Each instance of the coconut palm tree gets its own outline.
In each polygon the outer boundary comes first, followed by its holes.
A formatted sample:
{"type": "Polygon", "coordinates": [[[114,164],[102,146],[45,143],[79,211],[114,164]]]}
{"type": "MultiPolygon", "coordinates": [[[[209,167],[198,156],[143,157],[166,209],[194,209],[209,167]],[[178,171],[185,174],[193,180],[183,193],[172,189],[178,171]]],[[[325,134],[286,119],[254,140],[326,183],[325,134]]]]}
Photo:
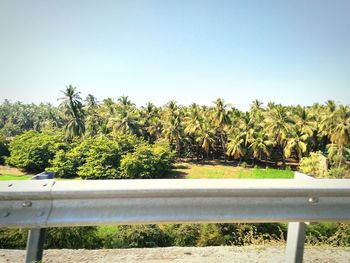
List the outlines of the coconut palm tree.
{"type": "Polygon", "coordinates": [[[246,149],[245,145],[244,136],[241,135],[243,134],[235,133],[231,133],[228,138],[227,149],[226,154],[229,156],[231,156],[236,159],[239,158],[240,163],[242,159],[242,157],[244,157],[246,153],[246,149]]]}
{"type": "Polygon", "coordinates": [[[64,118],[66,119],[66,123],[63,128],[65,135],[67,139],[71,139],[74,137],[82,137],[85,131],[85,121],[84,123],[85,114],[83,108],[82,100],[80,96],[80,92],[76,92],[76,87],[70,85],[67,86],[65,91],[61,91],[65,96],[59,99],[62,100],[61,106],[63,109],[64,118]]]}
{"type": "Polygon", "coordinates": [[[303,133],[299,130],[294,129],[288,136],[287,141],[286,147],[284,149],[284,154],[286,158],[289,158],[294,150],[296,153],[297,158],[298,162],[302,158],[304,153],[306,153],[307,149],[307,145],[306,141],[308,137],[308,135],[303,133]]]}
{"type": "Polygon", "coordinates": [[[271,147],[273,143],[269,140],[266,134],[261,130],[261,131],[254,132],[252,136],[249,141],[250,144],[249,148],[252,149],[253,153],[253,158],[258,160],[261,161],[263,154],[265,157],[265,163],[267,166],[267,159],[270,155],[270,147],[271,147]]]}
{"type": "Polygon", "coordinates": [[[215,141],[215,130],[211,127],[209,122],[206,121],[201,123],[200,128],[196,137],[196,142],[198,142],[201,146],[202,150],[206,153],[208,161],[209,159],[209,151],[215,141]]]}
{"type": "Polygon", "coordinates": [[[339,105],[334,112],[333,117],[334,121],[333,125],[329,128],[328,134],[329,138],[332,143],[337,145],[338,149],[339,157],[339,161],[340,159],[338,166],[340,167],[342,165],[343,161],[343,157],[345,149],[350,143],[350,108],[349,106],[339,105]]]}
{"type": "Polygon", "coordinates": [[[285,107],[280,105],[276,105],[268,110],[265,114],[264,127],[265,131],[269,134],[270,140],[273,141],[276,146],[279,150],[283,161],[283,165],[285,165],[285,160],[284,149],[286,145],[287,141],[286,140],[287,136],[290,132],[292,130],[292,126],[293,122],[288,113],[285,107]]]}
{"type": "Polygon", "coordinates": [[[134,134],[139,135],[141,132],[136,112],[130,109],[129,109],[122,108],[117,110],[113,117],[110,118],[108,122],[107,127],[112,128],[113,134],[116,135],[120,133],[125,134],[134,134]]]}
{"type": "Polygon", "coordinates": [[[219,135],[219,137],[221,145],[225,160],[226,160],[226,154],[225,156],[226,148],[226,138],[227,136],[225,130],[225,126],[229,124],[230,120],[229,116],[227,112],[227,106],[229,105],[226,105],[223,99],[218,98],[216,101],[214,101],[215,106],[214,106],[212,119],[214,127],[215,127],[217,132],[219,135]]]}

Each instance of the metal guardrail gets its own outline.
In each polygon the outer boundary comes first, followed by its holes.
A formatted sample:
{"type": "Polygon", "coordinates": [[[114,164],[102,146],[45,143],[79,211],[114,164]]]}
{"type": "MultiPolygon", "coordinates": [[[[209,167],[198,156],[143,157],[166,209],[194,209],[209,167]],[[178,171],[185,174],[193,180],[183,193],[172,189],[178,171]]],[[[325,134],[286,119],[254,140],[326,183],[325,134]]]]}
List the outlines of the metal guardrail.
{"type": "Polygon", "coordinates": [[[108,224],[174,223],[197,223],[270,222],[350,221],[350,179],[328,179],[306,180],[310,177],[296,173],[297,180],[285,179],[190,179],[124,180],[99,180],[95,181],[79,180],[60,180],[0,181],[0,227],[13,228],[40,228],[66,226],[86,226],[108,224]]]}

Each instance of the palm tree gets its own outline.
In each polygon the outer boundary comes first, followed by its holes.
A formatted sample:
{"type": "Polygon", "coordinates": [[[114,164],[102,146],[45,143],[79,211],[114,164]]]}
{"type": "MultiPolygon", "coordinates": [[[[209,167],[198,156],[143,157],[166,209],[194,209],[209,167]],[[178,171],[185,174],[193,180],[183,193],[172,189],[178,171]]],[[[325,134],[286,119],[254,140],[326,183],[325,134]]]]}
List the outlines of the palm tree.
{"type": "Polygon", "coordinates": [[[103,123],[103,119],[99,113],[99,104],[97,100],[93,95],[89,94],[86,99],[86,106],[85,110],[86,114],[86,120],[85,124],[86,128],[86,135],[90,136],[94,136],[98,134],[101,128],[103,123]]]}
{"type": "Polygon", "coordinates": [[[283,163],[285,166],[285,160],[284,149],[286,145],[286,140],[287,136],[292,129],[292,119],[290,118],[286,108],[280,105],[276,105],[269,110],[265,113],[264,127],[270,137],[270,140],[274,141],[275,145],[279,148],[283,163]]]}
{"type": "Polygon", "coordinates": [[[226,136],[225,127],[230,121],[229,116],[227,113],[227,106],[224,101],[223,99],[218,98],[215,102],[214,101],[215,105],[213,112],[213,123],[219,135],[220,140],[225,160],[226,160],[226,154],[225,156],[226,148],[225,150],[226,140],[226,136]]]}
{"type": "Polygon", "coordinates": [[[215,132],[212,128],[209,123],[205,121],[201,124],[196,138],[196,142],[198,142],[201,146],[202,150],[203,149],[207,156],[208,161],[209,159],[209,150],[212,146],[215,141],[215,132]]]}
{"type": "Polygon", "coordinates": [[[193,103],[190,107],[188,111],[187,111],[183,121],[184,123],[185,128],[184,130],[186,134],[192,135],[197,133],[201,128],[201,124],[203,120],[203,118],[201,114],[200,109],[197,104],[193,103]]]}
{"type": "Polygon", "coordinates": [[[228,156],[232,156],[236,159],[239,158],[241,163],[242,156],[243,157],[244,157],[246,153],[246,149],[244,140],[244,136],[241,135],[243,134],[235,133],[231,133],[228,138],[227,149],[226,153],[228,156]]]}
{"type": "Polygon", "coordinates": [[[268,139],[266,135],[263,131],[257,131],[259,132],[254,132],[252,136],[249,141],[250,144],[249,149],[250,147],[253,151],[253,158],[255,159],[259,159],[260,162],[262,158],[262,155],[265,155],[265,163],[267,166],[267,157],[271,156],[270,155],[270,146],[272,146],[272,142],[269,140],[268,139]]]}
{"type": "Polygon", "coordinates": [[[160,124],[158,110],[156,106],[150,102],[147,102],[145,106],[141,107],[140,114],[140,123],[142,130],[143,135],[145,139],[149,142],[153,141],[159,137],[159,132],[161,132],[161,126],[158,125],[160,124]]]}
{"type": "Polygon", "coordinates": [[[175,149],[177,153],[177,154],[181,154],[181,142],[183,138],[183,131],[181,119],[179,115],[173,115],[164,123],[164,127],[163,131],[165,136],[168,140],[170,145],[174,145],[175,143],[175,149]]]}
{"type": "Polygon", "coordinates": [[[117,99],[118,103],[120,103],[123,107],[127,107],[134,106],[134,105],[131,101],[128,96],[122,95],[121,97],[117,99]]]}
{"type": "Polygon", "coordinates": [[[297,106],[294,113],[293,118],[295,124],[297,129],[298,130],[303,134],[307,136],[307,137],[311,137],[314,133],[314,132],[317,128],[317,124],[314,118],[315,117],[311,115],[309,110],[305,107],[297,106]]]}
{"type": "Polygon", "coordinates": [[[284,152],[285,157],[288,158],[291,156],[293,151],[297,152],[296,153],[297,159],[299,162],[300,160],[303,156],[303,155],[307,150],[307,145],[306,141],[308,137],[308,135],[307,134],[303,134],[302,132],[298,130],[294,130],[294,131],[290,133],[287,139],[287,143],[284,152]]]}
{"type": "Polygon", "coordinates": [[[339,105],[334,112],[333,117],[334,121],[330,128],[329,129],[328,134],[329,138],[332,143],[337,145],[338,149],[339,157],[339,161],[340,159],[338,166],[340,167],[342,165],[343,161],[343,156],[346,146],[348,146],[350,142],[350,108],[349,106],[339,105]]]}
{"type": "Polygon", "coordinates": [[[133,111],[129,109],[119,109],[114,115],[114,116],[110,118],[108,122],[107,127],[112,128],[113,134],[116,135],[120,133],[125,134],[134,134],[139,135],[140,133],[140,126],[138,122],[138,119],[134,111],[133,111]]]}
{"type": "Polygon", "coordinates": [[[64,101],[60,104],[63,109],[64,116],[66,120],[66,123],[63,128],[65,135],[67,139],[71,139],[74,137],[82,137],[85,131],[85,124],[84,120],[85,114],[83,108],[82,100],[80,96],[80,92],[76,92],[76,87],[70,85],[67,86],[65,91],[61,91],[65,96],[59,99],[64,101]]]}

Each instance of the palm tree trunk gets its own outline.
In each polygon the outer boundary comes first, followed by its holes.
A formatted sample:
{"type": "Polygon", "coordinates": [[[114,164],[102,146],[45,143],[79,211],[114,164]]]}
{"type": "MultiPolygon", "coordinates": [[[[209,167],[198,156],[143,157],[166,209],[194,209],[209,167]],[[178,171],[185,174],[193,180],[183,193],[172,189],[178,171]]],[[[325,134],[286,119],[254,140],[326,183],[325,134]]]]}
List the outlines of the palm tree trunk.
{"type": "Polygon", "coordinates": [[[225,144],[223,136],[223,134],[224,133],[220,132],[220,139],[223,151],[224,158],[225,162],[227,161],[226,156],[225,144]]]}

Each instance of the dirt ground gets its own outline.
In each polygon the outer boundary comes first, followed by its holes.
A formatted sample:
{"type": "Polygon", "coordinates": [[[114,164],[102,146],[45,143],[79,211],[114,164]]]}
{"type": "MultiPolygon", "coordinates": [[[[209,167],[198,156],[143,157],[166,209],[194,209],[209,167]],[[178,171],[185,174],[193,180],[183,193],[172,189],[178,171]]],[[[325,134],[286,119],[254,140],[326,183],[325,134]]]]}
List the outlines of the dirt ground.
{"type": "MultiPolygon", "coordinates": [[[[85,250],[69,250],[65,249],[57,250],[45,250],[44,255],[43,262],[47,263],[68,262],[75,262],[84,263],[88,262],[107,263],[137,262],[154,263],[162,263],[166,262],[181,263],[185,262],[194,263],[212,263],[218,262],[222,263],[259,262],[269,262],[273,263],[284,262],[284,247],[260,246],[252,246],[238,247],[228,246],[226,247],[207,247],[195,248],[191,247],[187,248],[178,247],[160,248],[132,249],[85,250]]],[[[350,263],[350,248],[314,247],[305,248],[304,263],[309,262],[326,263],[339,262],[350,263]]],[[[0,250],[0,262],[24,262],[25,254],[25,250],[0,250]]]]}

